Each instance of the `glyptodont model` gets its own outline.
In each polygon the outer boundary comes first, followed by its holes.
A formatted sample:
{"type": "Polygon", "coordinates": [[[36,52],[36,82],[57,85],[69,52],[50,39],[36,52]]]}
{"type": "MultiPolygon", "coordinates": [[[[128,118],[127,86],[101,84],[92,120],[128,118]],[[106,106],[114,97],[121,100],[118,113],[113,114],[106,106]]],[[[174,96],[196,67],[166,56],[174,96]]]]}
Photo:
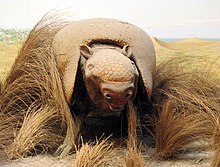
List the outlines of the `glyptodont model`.
{"type": "MultiPolygon", "coordinates": [[[[109,111],[122,111],[129,100],[134,101],[139,98],[144,98],[144,93],[146,98],[150,98],[152,92],[153,80],[155,69],[156,59],[154,47],[150,37],[149,37],[145,31],[129,23],[112,19],[97,18],[93,19],[90,19],[72,22],[60,30],[56,35],[53,42],[53,47],[57,57],[58,66],[60,69],[63,81],[63,86],[66,99],[79,125],[83,118],[90,110],[90,108],[95,107],[100,110],[109,111]]],[[[69,152],[74,143],[70,136],[77,136],[78,131],[72,132],[67,129],[67,135],[63,145],[61,145],[57,151],[57,154],[65,155],[69,152]],[[71,133],[75,133],[75,135],[71,135],[71,133]]]]}

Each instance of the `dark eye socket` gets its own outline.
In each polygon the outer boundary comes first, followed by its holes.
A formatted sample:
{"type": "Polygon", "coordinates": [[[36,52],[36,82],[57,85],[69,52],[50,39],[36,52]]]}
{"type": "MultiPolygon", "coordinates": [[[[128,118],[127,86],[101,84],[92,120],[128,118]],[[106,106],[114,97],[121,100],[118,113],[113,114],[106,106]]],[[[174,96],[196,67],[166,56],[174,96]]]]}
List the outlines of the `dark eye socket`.
{"type": "Polygon", "coordinates": [[[136,65],[132,60],[131,63],[136,71],[137,67],[136,65]]]}
{"type": "Polygon", "coordinates": [[[136,67],[136,65],[131,59],[131,64],[136,67]]]}
{"type": "Polygon", "coordinates": [[[87,66],[89,70],[92,70],[94,68],[94,64],[90,63],[87,65],[87,66]]]}
{"type": "Polygon", "coordinates": [[[127,93],[125,96],[125,98],[127,98],[131,96],[131,94],[127,93]]]}

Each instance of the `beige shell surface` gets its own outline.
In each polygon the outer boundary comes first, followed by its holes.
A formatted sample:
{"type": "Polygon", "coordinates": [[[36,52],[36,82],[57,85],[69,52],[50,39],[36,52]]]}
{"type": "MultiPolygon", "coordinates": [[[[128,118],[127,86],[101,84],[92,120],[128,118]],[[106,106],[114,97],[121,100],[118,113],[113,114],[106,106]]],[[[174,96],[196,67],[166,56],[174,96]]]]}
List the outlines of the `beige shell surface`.
{"type": "Polygon", "coordinates": [[[90,45],[94,42],[100,43],[105,42],[111,42],[123,47],[123,46],[128,45],[132,48],[133,52],[133,59],[138,68],[144,84],[146,91],[149,97],[151,94],[153,83],[153,77],[155,69],[156,63],[156,59],[154,47],[150,37],[148,36],[146,32],[139,28],[131,24],[117,20],[111,19],[95,18],[97,19],[90,19],[73,22],[71,22],[65,27],[58,32],[54,39],[53,47],[57,55],[57,60],[63,74],[64,91],[68,102],[70,102],[74,88],[76,73],[80,56],[80,52],[79,47],[82,44],[86,44],[90,45]]]}
{"type": "Polygon", "coordinates": [[[92,57],[88,62],[93,64],[96,67],[92,69],[93,76],[102,78],[102,80],[110,82],[128,82],[132,80],[136,74],[136,70],[131,63],[130,59],[117,51],[112,49],[105,49],[101,50],[93,56],[92,57]]]}

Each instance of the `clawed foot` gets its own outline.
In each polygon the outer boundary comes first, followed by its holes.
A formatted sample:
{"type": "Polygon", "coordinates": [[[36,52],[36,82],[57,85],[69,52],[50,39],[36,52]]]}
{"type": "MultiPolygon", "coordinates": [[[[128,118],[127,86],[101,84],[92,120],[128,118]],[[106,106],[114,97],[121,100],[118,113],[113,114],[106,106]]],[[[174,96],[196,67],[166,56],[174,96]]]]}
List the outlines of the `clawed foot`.
{"type": "Polygon", "coordinates": [[[78,139],[79,133],[81,122],[80,116],[79,118],[76,118],[75,122],[71,119],[67,119],[67,133],[65,138],[63,144],[59,146],[55,153],[55,156],[60,156],[58,157],[63,158],[68,155],[74,146],[74,149],[76,145],[75,141],[78,139]]]}
{"type": "Polygon", "coordinates": [[[74,146],[75,148],[76,142],[75,144],[76,137],[74,136],[75,132],[74,134],[75,131],[68,129],[67,132],[67,134],[64,141],[62,145],[59,146],[55,153],[55,156],[59,156],[59,158],[63,158],[67,156],[73,148],[74,146]]]}
{"type": "Polygon", "coordinates": [[[55,154],[55,156],[60,156],[58,157],[63,158],[67,156],[67,154],[68,156],[70,152],[73,147],[73,145],[69,145],[64,143],[65,144],[60,145],[56,151],[55,154]]]}

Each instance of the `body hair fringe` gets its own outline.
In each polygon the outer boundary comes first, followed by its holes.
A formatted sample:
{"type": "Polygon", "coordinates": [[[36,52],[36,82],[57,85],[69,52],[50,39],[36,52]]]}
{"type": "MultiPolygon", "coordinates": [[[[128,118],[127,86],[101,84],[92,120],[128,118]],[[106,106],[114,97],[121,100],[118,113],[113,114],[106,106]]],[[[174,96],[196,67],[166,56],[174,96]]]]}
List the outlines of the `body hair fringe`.
{"type": "MultiPolygon", "coordinates": [[[[69,22],[64,20],[62,16],[51,13],[45,16],[32,30],[23,44],[13,65],[7,77],[0,85],[0,151],[3,151],[5,156],[11,159],[44,153],[52,153],[61,144],[64,139],[68,125],[68,120],[73,119],[69,114],[70,110],[64,96],[61,72],[57,65],[56,56],[52,48],[53,39],[57,32],[69,22]]],[[[214,134],[216,152],[214,157],[213,164],[219,164],[219,152],[220,148],[219,139],[219,124],[215,123],[219,115],[220,107],[220,81],[219,76],[213,69],[214,63],[207,63],[207,65],[196,69],[189,66],[190,62],[194,62],[198,63],[204,60],[190,56],[181,57],[177,56],[168,59],[157,65],[155,77],[155,81],[151,100],[154,110],[154,127],[156,151],[156,156],[160,158],[166,159],[177,155],[180,150],[184,148],[189,144],[201,139],[212,139],[214,134]]],[[[128,126],[132,125],[133,131],[128,142],[128,151],[124,161],[129,166],[135,162],[142,167],[143,161],[141,153],[137,148],[136,138],[134,138],[136,122],[131,120],[128,126]],[[135,153],[134,160],[129,158],[135,153]]],[[[104,152],[100,152],[99,159],[104,162],[102,155],[111,153],[109,145],[101,144],[101,149],[104,148],[104,152]]],[[[130,112],[135,111],[133,104],[128,103],[130,112]]],[[[82,148],[88,152],[89,145],[84,144],[82,148]]],[[[82,158],[83,152],[78,151],[77,156],[82,158]]],[[[85,159],[79,159],[77,161],[80,165],[85,159]]],[[[95,159],[91,151],[91,158],[95,159]]],[[[93,161],[97,164],[100,162],[93,161]]]]}
{"type": "Polygon", "coordinates": [[[155,138],[156,156],[165,159],[177,156],[179,151],[185,148],[190,144],[197,141],[207,139],[211,139],[213,135],[215,127],[215,118],[219,115],[220,107],[220,85],[217,83],[220,83],[219,75],[213,69],[218,65],[212,62],[204,61],[205,60],[198,57],[189,56],[181,57],[178,56],[164,61],[159,65],[157,66],[155,82],[152,98],[155,112],[155,138]],[[202,64],[205,66],[195,68],[189,67],[190,62],[197,62],[198,64],[202,64]]]}
{"type": "Polygon", "coordinates": [[[8,126],[0,133],[8,139],[1,140],[1,145],[9,156],[9,158],[24,157],[33,150],[44,150],[48,148],[54,148],[54,145],[59,145],[61,141],[56,139],[61,139],[64,132],[66,119],[72,119],[66,117],[65,112],[70,112],[64,96],[62,85],[62,81],[59,70],[57,66],[56,57],[52,47],[52,42],[55,35],[61,28],[67,24],[67,21],[61,21],[64,19],[60,16],[57,16],[52,13],[49,13],[35,26],[29,34],[26,41],[24,42],[12,67],[11,70],[3,83],[1,87],[1,99],[0,110],[4,120],[0,122],[0,129],[6,125],[8,126]],[[19,141],[21,139],[27,142],[28,147],[24,146],[26,144],[19,141]],[[36,119],[41,114],[42,119],[36,119]],[[10,122],[6,119],[4,117],[10,119],[10,122]],[[61,134],[58,138],[56,134],[61,134]],[[45,124],[45,128],[41,127],[45,124]],[[30,131],[26,129],[30,127],[30,131]],[[50,133],[51,137],[47,137],[50,133]],[[37,128],[32,129],[33,126],[37,128]],[[54,129],[50,130],[52,126],[54,129]],[[21,138],[20,135],[24,135],[21,138]]]}
{"type": "Polygon", "coordinates": [[[215,124],[215,129],[213,137],[213,148],[214,154],[211,160],[211,166],[214,167],[219,167],[220,165],[220,117],[218,117],[220,116],[216,117],[215,124]]]}

